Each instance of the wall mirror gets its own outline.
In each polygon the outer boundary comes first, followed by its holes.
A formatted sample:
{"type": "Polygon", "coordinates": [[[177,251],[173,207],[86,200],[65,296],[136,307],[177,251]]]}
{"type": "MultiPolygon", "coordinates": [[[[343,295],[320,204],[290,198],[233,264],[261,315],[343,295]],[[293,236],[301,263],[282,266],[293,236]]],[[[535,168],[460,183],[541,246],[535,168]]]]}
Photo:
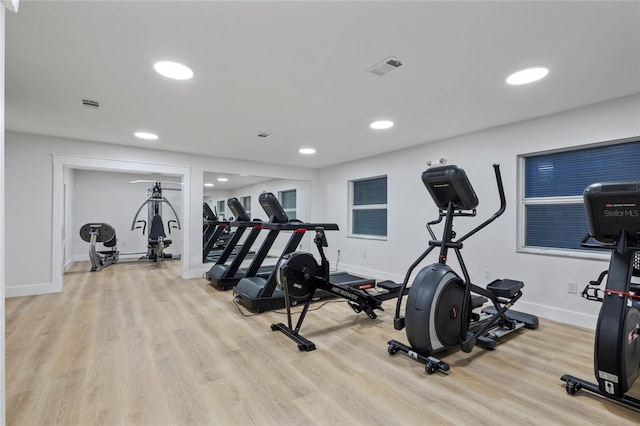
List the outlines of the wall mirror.
{"type": "MultiPolygon", "coordinates": [[[[310,185],[309,181],[211,172],[205,172],[203,178],[204,185],[203,192],[203,263],[212,263],[223,248],[228,235],[224,235],[222,239],[210,240],[211,231],[207,236],[207,226],[204,221],[208,210],[216,217],[221,220],[235,219],[229,210],[227,204],[228,199],[234,197],[238,199],[251,219],[269,220],[258,201],[260,194],[270,192],[276,195],[289,219],[297,219],[303,221],[310,221],[310,185]]],[[[288,235],[279,235],[270,252],[270,256],[277,257],[288,240],[288,235]]],[[[299,250],[309,251],[310,243],[310,238],[307,234],[300,244],[299,250]]],[[[252,250],[256,250],[262,242],[265,235],[261,235],[252,245],[252,250]]],[[[232,227],[229,232],[235,232],[232,227]]]]}

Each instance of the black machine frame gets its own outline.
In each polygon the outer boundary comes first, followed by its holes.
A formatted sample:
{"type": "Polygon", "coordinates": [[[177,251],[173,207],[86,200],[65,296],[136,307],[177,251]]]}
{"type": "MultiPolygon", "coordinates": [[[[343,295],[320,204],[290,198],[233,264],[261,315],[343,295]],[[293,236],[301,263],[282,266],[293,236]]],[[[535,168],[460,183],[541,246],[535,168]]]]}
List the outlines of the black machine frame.
{"type": "Polygon", "coordinates": [[[640,283],[633,281],[634,277],[640,277],[640,181],[591,184],[585,190],[583,196],[589,229],[589,233],[581,241],[581,247],[612,250],[608,270],[601,273],[596,282],[592,280],[582,293],[585,298],[602,302],[597,322],[594,346],[594,371],[597,384],[566,374],[561,377],[565,384],[566,391],[572,395],[583,389],[608,399],[635,409],[640,410],[640,400],[626,394],[640,374],[640,283]],[[606,278],[605,290],[600,291],[599,286],[606,278]],[[589,242],[592,238],[596,243],[589,242]]]}
{"type": "Polygon", "coordinates": [[[85,241],[90,243],[89,256],[92,265],[91,270],[93,273],[99,271],[105,267],[115,263],[119,260],[119,252],[117,248],[117,239],[115,229],[110,225],[106,223],[88,223],[82,226],[79,232],[81,238],[85,241]],[[96,243],[102,243],[105,247],[109,247],[111,250],[96,250],[96,243]]]}
{"type": "MultiPolygon", "coordinates": [[[[239,251],[229,265],[225,265],[233,249],[230,242],[221,256],[206,275],[210,285],[221,290],[228,290],[234,287],[243,278],[258,275],[261,270],[266,274],[271,272],[272,268],[262,266],[279,233],[280,228],[271,228],[266,225],[273,224],[288,223],[289,219],[273,193],[262,193],[259,198],[260,203],[268,218],[268,222],[255,221],[230,222],[228,226],[237,226],[243,231],[248,227],[252,228],[239,251]],[[256,253],[249,266],[245,270],[240,268],[255,240],[263,229],[268,229],[269,231],[256,253]]],[[[228,199],[228,205],[236,215],[245,211],[238,199],[228,199]]],[[[237,217],[247,218],[246,212],[237,217]]]]}
{"type": "Polygon", "coordinates": [[[163,194],[163,190],[181,190],[181,188],[163,188],[161,184],[172,184],[180,186],[180,182],[142,181],[138,180],[129,183],[154,183],[148,190],[147,197],[135,213],[130,230],[141,229],[144,236],[148,226],[149,230],[148,235],[147,254],[143,258],[155,261],[158,268],[161,264],[162,259],[168,259],[173,257],[172,254],[166,253],[163,250],[172,244],[172,240],[167,238],[162,220],[162,206],[164,202],[169,206],[173,213],[175,218],[167,221],[167,226],[169,234],[171,234],[171,229],[181,229],[181,227],[178,214],[170,202],[163,194]],[[147,205],[147,220],[137,220],[141,211],[147,205]]]}
{"type": "Polygon", "coordinates": [[[493,165],[500,201],[499,209],[489,218],[455,241],[456,234],[453,230],[453,217],[475,217],[478,199],[464,171],[455,165],[449,165],[426,170],[422,175],[422,180],[439,210],[438,218],[426,225],[431,237],[428,248],[410,267],[406,275],[397,301],[393,327],[398,331],[406,328],[410,346],[393,339],[388,342],[388,353],[393,355],[400,351],[424,363],[426,372],[431,374],[437,371],[445,372],[451,368],[447,363],[433,356],[437,352],[458,345],[465,352],[470,352],[476,344],[488,350],[496,347],[496,339],[523,327],[534,329],[538,328],[538,320],[535,316],[511,310],[512,305],[522,296],[521,288],[525,285],[520,281],[505,279],[494,280],[484,288],[472,283],[461,253],[463,242],[490,224],[503,214],[506,208],[506,200],[499,165],[493,165]],[[427,255],[436,248],[440,249],[438,262],[424,268],[420,271],[409,290],[405,315],[401,317],[401,303],[411,274],[427,255]],[[463,274],[462,279],[446,264],[449,249],[453,249],[463,274]],[[431,226],[441,223],[444,218],[444,227],[441,240],[437,239],[431,226]],[[473,314],[473,309],[483,304],[487,299],[494,305],[482,310],[483,315],[473,314]]]}
{"type": "MultiPolygon", "coordinates": [[[[311,351],[316,349],[315,344],[299,333],[311,303],[315,300],[317,291],[322,290],[334,296],[346,299],[349,305],[356,313],[365,312],[370,319],[378,318],[375,310],[383,311],[382,302],[397,296],[392,288],[374,295],[369,293],[365,290],[331,283],[330,264],[324,252],[324,247],[328,247],[326,236],[322,227],[315,227],[316,234],[314,241],[322,261],[317,265],[312,255],[305,252],[294,252],[283,256],[278,265],[276,278],[277,286],[283,290],[288,324],[280,323],[270,325],[272,331],[280,331],[296,342],[299,350],[304,351],[311,351]],[[295,327],[293,325],[291,307],[294,303],[291,296],[295,296],[295,301],[304,300],[304,304],[295,327]]],[[[400,289],[397,285],[395,290],[400,289]]]]}

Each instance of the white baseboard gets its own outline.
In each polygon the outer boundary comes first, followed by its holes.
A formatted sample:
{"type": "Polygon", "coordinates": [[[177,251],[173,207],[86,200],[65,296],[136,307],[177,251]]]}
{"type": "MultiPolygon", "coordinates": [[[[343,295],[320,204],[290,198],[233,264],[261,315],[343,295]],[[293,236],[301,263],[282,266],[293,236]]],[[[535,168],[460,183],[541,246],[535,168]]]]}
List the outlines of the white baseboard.
{"type": "Polygon", "coordinates": [[[63,272],[67,272],[73,264],[76,261],[72,258],[65,263],[63,268],[63,272]]]}
{"type": "Polygon", "coordinates": [[[196,269],[189,269],[187,273],[187,279],[198,278],[203,278],[205,273],[209,271],[212,265],[213,267],[214,263],[211,263],[210,266],[196,269]]]}
{"type": "Polygon", "coordinates": [[[59,291],[55,290],[52,283],[44,283],[42,284],[32,284],[21,286],[13,286],[5,288],[5,298],[39,295],[44,294],[58,293],[59,291]]]}
{"type": "Polygon", "coordinates": [[[525,312],[543,318],[563,323],[594,330],[596,328],[597,320],[597,316],[580,313],[543,305],[528,302],[519,300],[514,307],[515,310],[525,312]]]}
{"type": "MultiPolygon", "coordinates": [[[[525,312],[543,318],[563,323],[590,329],[595,329],[597,322],[597,316],[576,312],[566,310],[554,307],[528,302],[520,299],[514,307],[515,310],[525,312]]],[[[381,271],[344,264],[338,264],[339,270],[367,277],[372,277],[381,280],[389,280],[400,283],[404,280],[404,276],[385,273],[381,271]]]]}
{"type": "MultiPolygon", "coordinates": [[[[344,264],[339,263],[337,266],[339,271],[342,271],[369,278],[374,278],[378,280],[378,281],[389,280],[400,283],[404,280],[404,276],[402,276],[395,274],[391,274],[381,271],[344,264]]],[[[332,272],[336,265],[334,263],[330,265],[332,272]]]]}

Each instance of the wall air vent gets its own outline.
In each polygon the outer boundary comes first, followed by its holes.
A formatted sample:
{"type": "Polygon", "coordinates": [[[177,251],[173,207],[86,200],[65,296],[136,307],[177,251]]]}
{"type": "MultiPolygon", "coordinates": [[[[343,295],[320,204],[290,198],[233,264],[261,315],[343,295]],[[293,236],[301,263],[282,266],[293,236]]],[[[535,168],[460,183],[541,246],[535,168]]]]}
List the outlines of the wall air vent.
{"type": "Polygon", "coordinates": [[[81,101],[83,106],[84,106],[97,109],[99,108],[99,102],[97,101],[92,100],[88,99],[82,99],[81,101]]]}
{"type": "Polygon", "coordinates": [[[397,58],[392,56],[385,59],[367,70],[368,73],[381,77],[386,75],[396,70],[404,64],[397,58]]]}
{"type": "Polygon", "coordinates": [[[255,135],[256,138],[266,139],[273,135],[272,134],[265,132],[260,132],[255,135]]]}

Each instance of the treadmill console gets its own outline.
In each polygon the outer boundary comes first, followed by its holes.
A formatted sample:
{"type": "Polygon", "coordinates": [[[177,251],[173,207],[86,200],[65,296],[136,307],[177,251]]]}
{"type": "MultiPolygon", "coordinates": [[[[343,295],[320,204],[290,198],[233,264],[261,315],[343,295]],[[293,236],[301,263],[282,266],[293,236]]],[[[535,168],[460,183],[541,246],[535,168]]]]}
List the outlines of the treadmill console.
{"type": "Polygon", "coordinates": [[[622,230],[626,230],[630,237],[640,242],[640,181],[635,181],[625,182],[597,183],[588,186],[585,190],[583,196],[589,230],[590,235],[596,240],[604,244],[614,243],[618,238],[622,230]]]}
{"type": "Polygon", "coordinates": [[[203,218],[206,220],[215,221],[218,219],[216,215],[211,208],[208,203],[204,202],[203,203],[203,218]]]}
{"type": "Polygon", "coordinates": [[[422,173],[422,180],[428,191],[439,209],[443,210],[447,209],[449,202],[452,202],[455,210],[471,210],[477,207],[479,202],[475,192],[469,181],[467,176],[463,169],[455,165],[447,165],[445,166],[428,169],[422,173]]]}
{"type": "Polygon", "coordinates": [[[235,197],[228,199],[227,204],[235,218],[235,221],[240,222],[247,221],[251,221],[251,219],[246,212],[246,211],[240,201],[235,197]]]}
{"type": "Polygon", "coordinates": [[[289,219],[280,203],[277,198],[273,193],[268,192],[260,194],[259,198],[259,202],[262,207],[269,218],[269,223],[285,223],[289,222],[289,219]]]}

